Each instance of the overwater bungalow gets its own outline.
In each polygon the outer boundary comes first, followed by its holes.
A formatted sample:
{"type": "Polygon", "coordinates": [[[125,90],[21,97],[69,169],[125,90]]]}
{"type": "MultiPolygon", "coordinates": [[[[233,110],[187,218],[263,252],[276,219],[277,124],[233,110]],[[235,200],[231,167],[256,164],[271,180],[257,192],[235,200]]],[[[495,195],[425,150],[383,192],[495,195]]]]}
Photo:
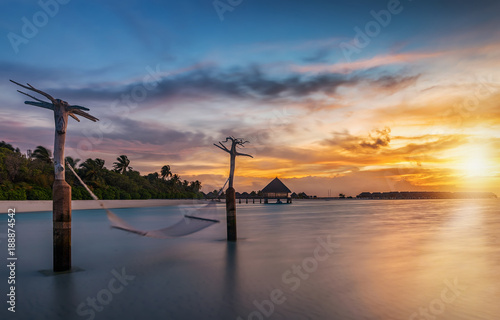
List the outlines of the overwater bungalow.
{"type": "Polygon", "coordinates": [[[286,199],[286,203],[292,203],[292,199],[288,195],[292,193],[290,189],[280,180],[276,177],[275,179],[270,182],[267,186],[263,188],[261,192],[262,196],[265,200],[264,203],[268,203],[268,199],[277,199],[277,203],[282,203],[280,199],[286,199]]]}

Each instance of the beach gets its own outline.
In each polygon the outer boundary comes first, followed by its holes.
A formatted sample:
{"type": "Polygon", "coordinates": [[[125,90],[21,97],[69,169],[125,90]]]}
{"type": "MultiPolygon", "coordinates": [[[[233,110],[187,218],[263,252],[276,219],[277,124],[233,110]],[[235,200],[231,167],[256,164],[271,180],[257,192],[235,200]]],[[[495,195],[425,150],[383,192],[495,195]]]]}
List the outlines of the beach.
{"type": "MultiPolygon", "coordinates": [[[[102,202],[106,208],[112,209],[115,208],[133,208],[148,207],[171,206],[199,204],[205,203],[205,200],[191,199],[150,199],[146,200],[102,200],[99,202],[94,200],[72,200],[72,210],[82,210],[101,209],[100,202],[102,202]]],[[[52,200],[40,201],[32,200],[27,200],[23,201],[0,201],[0,214],[8,212],[8,209],[16,208],[16,213],[48,211],[52,211],[52,200]]]]}

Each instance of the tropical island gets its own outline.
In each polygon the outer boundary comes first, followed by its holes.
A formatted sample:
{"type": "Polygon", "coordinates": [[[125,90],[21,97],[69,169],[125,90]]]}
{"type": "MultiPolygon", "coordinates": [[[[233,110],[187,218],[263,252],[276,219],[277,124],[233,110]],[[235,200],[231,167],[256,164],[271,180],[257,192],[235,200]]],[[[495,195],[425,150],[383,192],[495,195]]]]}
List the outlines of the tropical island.
{"type": "MultiPolygon", "coordinates": [[[[97,158],[93,159],[89,158],[84,161],[70,157],[64,159],[68,162],[99,199],[108,200],[153,199],[184,199],[203,198],[205,194],[201,193],[201,181],[192,181],[182,180],[178,174],[172,173],[169,165],[164,165],[159,172],[151,173],[144,176],[130,166],[130,161],[126,155],[120,155],[113,164],[113,170],[105,168],[105,160],[97,158]]],[[[33,152],[23,153],[19,149],[4,141],[0,141],[0,200],[52,200],[52,185],[54,181],[54,169],[51,149],[40,146],[36,147],[33,152]]],[[[77,180],[73,174],[67,173],[66,180],[72,189],[72,200],[91,200],[91,196],[77,180]]]]}

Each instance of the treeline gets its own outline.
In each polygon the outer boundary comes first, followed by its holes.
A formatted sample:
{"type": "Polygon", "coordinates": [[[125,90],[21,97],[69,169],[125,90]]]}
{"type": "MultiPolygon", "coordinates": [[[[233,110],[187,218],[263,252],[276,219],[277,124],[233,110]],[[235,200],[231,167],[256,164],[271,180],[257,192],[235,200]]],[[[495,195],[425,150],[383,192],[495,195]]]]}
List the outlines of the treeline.
{"type": "MultiPolygon", "coordinates": [[[[193,181],[181,180],[178,174],[173,174],[168,165],[162,167],[160,173],[156,172],[143,177],[130,166],[130,161],[127,156],[121,154],[113,164],[112,170],[106,168],[104,160],[98,158],[94,159],[88,159],[82,162],[78,159],[67,157],[66,160],[99,199],[109,200],[116,199],[168,199],[191,198],[203,198],[200,180],[193,181]]],[[[15,148],[11,145],[1,140],[0,145],[0,200],[52,200],[52,187],[54,180],[54,171],[52,155],[49,149],[39,146],[30,154],[26,155],[20,152],[19,148],[15,148]]],[[[78,200],[92,199],[89,194],[67,167],[66,174],[66,181],[72,188],[72,200],[78,200]]]]}

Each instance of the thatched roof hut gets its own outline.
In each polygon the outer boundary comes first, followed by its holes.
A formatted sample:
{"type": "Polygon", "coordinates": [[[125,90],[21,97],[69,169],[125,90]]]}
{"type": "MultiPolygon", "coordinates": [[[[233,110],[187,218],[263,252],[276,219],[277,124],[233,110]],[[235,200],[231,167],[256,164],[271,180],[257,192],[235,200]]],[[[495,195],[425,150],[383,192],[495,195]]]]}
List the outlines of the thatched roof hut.
{"type": "Polygon", "coordinates": [[[265,198],[288,198],[288,194],[293,192],[280,180],[277,177],[269,183],[266,187],[262,189],[262,196],[265,198]]]}

